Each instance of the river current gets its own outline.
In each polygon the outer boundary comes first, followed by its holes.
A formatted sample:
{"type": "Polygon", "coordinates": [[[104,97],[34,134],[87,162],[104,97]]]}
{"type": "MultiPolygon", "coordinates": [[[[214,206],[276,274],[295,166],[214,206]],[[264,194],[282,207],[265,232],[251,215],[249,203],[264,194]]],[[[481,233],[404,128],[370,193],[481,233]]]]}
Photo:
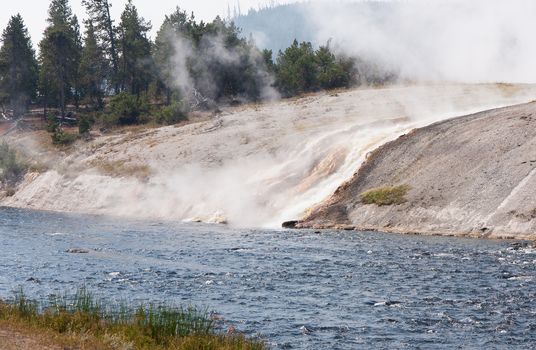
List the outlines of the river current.
{"type": "Polygon", "coordinates": [[[233,326],[249,335],[259,334],[275,349],[334,349],[477,348],[481,349],[532,348],[536,345],[536,250],[513,242],[452,238],[390,235],[372,232],[301,231],[233,229],[229,227],[167,222],[130,221],[123,219],[61,214],[2,208],[0,212],[0,298],[9,299],[20,286],[31,298],[44,299],[49,295],[69,293],[84,286],[101,298],[113,302],[193,304],[216,312],[224,327],[233,326]],[[84,254],[67,253],[74,249],[88,252],[84,254]]]}

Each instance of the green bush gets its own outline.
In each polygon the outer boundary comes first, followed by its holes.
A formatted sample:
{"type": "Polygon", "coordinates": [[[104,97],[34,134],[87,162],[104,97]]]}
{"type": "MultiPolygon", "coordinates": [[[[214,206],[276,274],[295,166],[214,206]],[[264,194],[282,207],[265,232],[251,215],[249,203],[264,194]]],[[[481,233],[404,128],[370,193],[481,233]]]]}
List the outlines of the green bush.
{"type": "Polygon", "coordinates": [[[316,62],[318,66],[318,73],[317,78],[320,89],[330,89],[348,87],[352,85],[355,74],[353,70],[353,61],[342,57],[337,57],[333,52],[332,54],[328,41],[328,45],[320,47],[316,52],[316,62]]]}
{"type": "Polygon", "coordinates": [[[336,56],[330,49],[330,43],[315,50],[310,42],[299,43],[295,40],[292,45],[284,51],[279,53],[277,60],[276,71],[276,85],[282,94],[288,97],[303,93],[315,91],[321,89],[329,89],[349,87],[355,83],[357,72],[354,60],[340,55],[336,56]]]}
{"type": "Polygon", "coordinates": [[[67,133],[64,131],[57,118],[50,114],[47,118],[47,125],[46,129],[51,135],[52,143],[55,145],[65,145],[63,146],[69,145],[73,143],[78,139],[78,135],[67,133]]]}
{"type": "Polygon", "coordinates": [[[375,204],[379,206],[398,205],[407,202],[405,197],[411,186],[405,185],[401,185],[399,186],[390,186],[372,189],[365,192],[361,194],[361,202],[364,204],[375,204]]]}
{"type": "Polygon", "coordinates": [[[126,92],[123,92],[110,99],[109,108],[110,114],[105,117],[104,121],[114,125],[129,125],[138,124],[140,121],[140,115],[148,110],[148,106],[147,102],[144,98],[140,98],[135,95],[130,94],[126,92]]]}
{"type": "Polygon", "coordinates": [[[171,105],[163,107],[157,112],[156,117],[156,121],[160,124],[165,124],[170,125],[178,123],[184,121],[188,120],[187,111],[187,107],[185,102],[181,101],[182,102],[173,102],[171,105]]]}
{"type": "Polygon", "coordinates": [[[54,131],[51,136],[53,144],[56,145],[66,146],[71,144],[75,142],[78,138],[78,135],[70,133],[65,132],[61,127],[57,127],[54,131]]]}
{"type": "Polygon", "coordinates": [[[89,133],[91,129],[91,124],[88,118],[86,117],[81,117],[79,121],[78,128],[79,126],[79,134],[82,135],[89,133]]]}
{"type": "Polygon", "coordinates": [[[58,121],[56,117],[54,115],[50,114],[46,117],[47,124],[46,125],[46,130],[51,133],[55,132],[58,127],[60,126],[58,121]]]}
{"type": "Polygon", "coordinates": [[[10,147],[7,143],[2,143],[0,146],[0,182],[13,184],[20,180],[24,175],[28,169],[28,165],[24,162],[20,160],[15,150],[10,147]]]}
{"type": "Polygon", "coordinates": [[[316,62],[315,52],[311,43],[307,42],[299,43],[296,39],[291,46],[284,51],[279,53],[277,60],[276,81],[276,86],[283,95],[287,97],[310,91],[315,91],[318,87],[318,68],[316,62]]]}

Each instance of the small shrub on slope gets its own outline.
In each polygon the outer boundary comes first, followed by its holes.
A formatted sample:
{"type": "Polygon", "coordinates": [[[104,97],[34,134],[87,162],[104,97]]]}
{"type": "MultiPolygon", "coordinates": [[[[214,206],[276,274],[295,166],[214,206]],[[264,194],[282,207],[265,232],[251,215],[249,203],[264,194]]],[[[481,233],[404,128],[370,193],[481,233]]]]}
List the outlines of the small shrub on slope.
{"type": "Polygon", "coordinates": [[[401,185],[399,186],[388,186],[369,190],[361,194],[361,202],[364,204],[375,204],[380,206],[398,205],[407,202],[405,197],[410,188],[408,185],[401,185]]]}
{"type": "Polygon", "coordinates": [[[0,182],[5,183],[14,184],[23,177],[28,168],[27,164],[20,160],[15,150],[10,147],[7,143],[2,143],[0,146],[0,182]]]}

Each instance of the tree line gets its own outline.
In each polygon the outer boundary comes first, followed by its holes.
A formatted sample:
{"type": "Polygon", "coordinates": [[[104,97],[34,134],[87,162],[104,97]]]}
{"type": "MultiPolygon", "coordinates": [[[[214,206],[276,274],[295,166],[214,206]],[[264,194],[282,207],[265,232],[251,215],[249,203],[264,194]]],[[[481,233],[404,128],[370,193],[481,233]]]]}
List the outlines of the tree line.
{"type": "Polygon", "coordinates": [[[239,29],[230,21],[225,21],[218,17],[212,22],[197,21],[194,16],[178,8],[166,17],[153,42],[148,36],[152,25],[142,17],[131,0],[127,2],[118,23],[110,15],[110,0],[82,0],[88,15],[82,30],[79,20],[73,13],[68,0],[51,0],[48,12],[47,25],[36,53],[23,20],[19,14],[12,17],[2,34],[0,52],[0,105],[17,117],[24,115],[31,106],[43,107],[45,116],[52,110],[64,118],[69,107],[81,112],[100,112],[104,121],[113,124],[133,124],[143,122],[145,113],[155,115],[158,122],[170,124],[182,120],[191,108],[201,108],[220,103],[230,103],[234,101],[258,101],[269,97],[269,91],[275,90],[285,98],[312,91],[352,86],[364,82],[363,61],[335,54],[328,44],[315,50],[311,43],[294,41],[290,47],[274,56],[272,50],[259,50],[252,39],[241,38],[239,29]]]}

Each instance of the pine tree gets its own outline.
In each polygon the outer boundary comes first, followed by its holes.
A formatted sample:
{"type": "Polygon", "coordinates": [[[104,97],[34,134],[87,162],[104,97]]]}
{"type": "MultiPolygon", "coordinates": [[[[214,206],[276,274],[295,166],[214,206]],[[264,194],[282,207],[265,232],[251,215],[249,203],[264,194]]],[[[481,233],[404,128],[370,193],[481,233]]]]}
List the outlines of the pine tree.
{"type": "Polygon", "coordinates": [[[151,44],[146,34],[151,30],[151,25],[139,16],[138,12],[131,0],[128,0],[124,11],[121,16],[121,22],[119,28],[121,43],[121,66],[120,70],[121,84],[121,89],[135,95],[139,96],[142,91],[147,91],[149,85],[151,81],[151,65],[149,62],[151,59],[151,44]]]}
{"type": "Polygon", "coordinates": [[[98,109],[103,108],[103,101],[104,93],[103,86],[106,76],[106,64],[103,52],[98,45],[94,27],[91,21],[86,22],[86,31],[79,70],[81,93],[87,98],[88,102],[98,109]]]}
{"type": "Polygon", "coordinates": [[[155,64],[158,77],[158,89],[164,92],[167,106],[171,104],[171,97],[174,92],[174,82],[177,77],[175,73],[177,63],[173,61],[177,48],[173,43],[181,38],[186,39],[193,22],[193,18],[188,16],[186,12],[177,7],[175,11],[170,16],[166,15],[164,21],[157,34],[154,45],[153,56],[153,60],[155,64]]]}
{"type": "Polygon", "coordinates": [[[0,48],[0,103],[3,105],[7,104],[12,111],[15,117],[21,116],[27,109],[31,101],[36,96],[38,73],[38,67],[34,49],[33,49],[28,31],[24,24],[22,17],[18,14],[11,18],[6,28],[2,34],[2,45],[0,48]]]}
{"type": "Polygon", "coordinates": [[[88,12],[89,18],[92,21],[97,39],[99,45],[105,54],[108,61],[111,72],[108,77],[108,81],[113,85],[116,93],[119,93],[119,85],[118,81],[119,71],[119,59],[116,36],[116,29],[110,14],[111,3],[107,0],[83,0],[82,2],[88,12]]]}
{"type": "Polygon", "coordinates": [[[40,90],[43,94],[45,107],[51,102],[59,106],[61,112],[61,116],[65,118],[65,110],[67,102],[70,97],[75,85],[75,81],[77,77],[78,65],[80,56],[79,47],[79,30],[77,30],[77,20],[68,4],[68,0],[52,0],[49,9],[49,16],[47,20],[49,24],[45,31],[44,37],[40,43],[40,62],[41,66],[40,77],[40,90]]]}
{"type": "Polygon", "coordinates": [[[74,45],[75,51],[73,52],[74,66],[72,83],[73,93],[73,101],[77,110],[78,110],[80,101],[83,97],[83,92],[82,88],[80,84],[80,66],[83,48],[82,36],[81,34],[80,25],[77,16],[73,15],[72,19],[71,24],[73,30],[74,38],[74,45]]]}
{"type": "Polygon", "coordinates": [[[274,73],[276,68],[275,64],[273,60],[273,51],[268,49],[263,49],[262,53],[262,57],[267,70],[270,74],[274,73]]]}

